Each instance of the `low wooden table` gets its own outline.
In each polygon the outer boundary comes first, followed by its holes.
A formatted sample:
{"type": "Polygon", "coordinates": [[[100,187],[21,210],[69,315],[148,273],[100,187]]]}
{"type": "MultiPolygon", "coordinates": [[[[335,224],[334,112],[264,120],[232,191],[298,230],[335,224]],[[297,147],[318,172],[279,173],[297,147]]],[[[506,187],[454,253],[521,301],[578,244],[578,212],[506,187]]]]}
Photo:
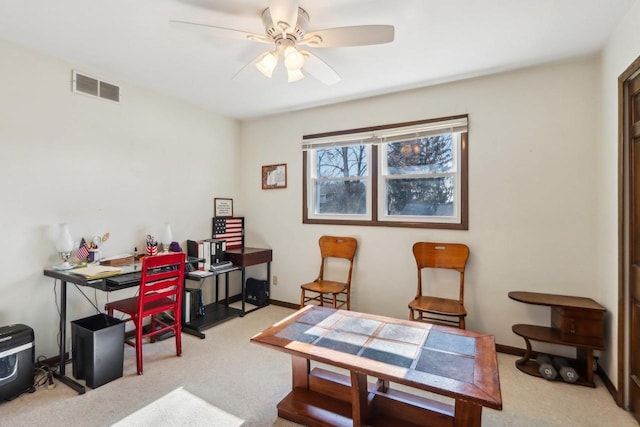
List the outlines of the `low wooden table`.
{"type": "Polygon", "coordinates": [[[538,370],[538,363],[532,359],[533,352],[530,340],[576,347],[576,358],[574,362],[579,378],[574,384],[595,387],[594,376],[593,350],[604,350],[604,315],[607,309],[590,298],[521,291],[513,291],[508,293],[509,298],[524,303],[551,307],[550,326],[543,326],[523,324],[514,324],[511,331],[525,339],[526,351],[522,358],[516,361],[516,367],[527,374],[542,377],[538,370]]]}
{"type": "Polygon", "coordinates": [[[502,410],[502,405],[494,337],[470,331],[361,313],[314,306],[307,306],[251,338],[251,342],[291,354],[292,360],[293,390],[277,405],[279,417],[310,426],[359,426],[363,425],[386,426],[481,426],[482,407],[502,410]],[[392,382],[456,399],[453,406],[390,388],[392,382]],[[348,376],[316,367],[311,371],[311,360],[349,370],[348,376]],[[368,376],[378,379],[375,383],[368,382],[368,376]]]}

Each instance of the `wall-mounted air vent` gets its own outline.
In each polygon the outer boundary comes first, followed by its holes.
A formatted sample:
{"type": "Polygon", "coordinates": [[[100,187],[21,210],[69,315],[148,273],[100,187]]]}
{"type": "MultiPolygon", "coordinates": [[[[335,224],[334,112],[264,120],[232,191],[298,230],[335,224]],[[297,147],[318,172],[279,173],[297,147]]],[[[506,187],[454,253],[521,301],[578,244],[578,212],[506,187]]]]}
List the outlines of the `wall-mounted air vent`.
{"type": "Polygon", "coordinates": [[[73,77],[72,88],[73,92],[98,97],[115,102],[120,102],[120,88],[117,86],[77,72],[73,70],[73,77]]]}

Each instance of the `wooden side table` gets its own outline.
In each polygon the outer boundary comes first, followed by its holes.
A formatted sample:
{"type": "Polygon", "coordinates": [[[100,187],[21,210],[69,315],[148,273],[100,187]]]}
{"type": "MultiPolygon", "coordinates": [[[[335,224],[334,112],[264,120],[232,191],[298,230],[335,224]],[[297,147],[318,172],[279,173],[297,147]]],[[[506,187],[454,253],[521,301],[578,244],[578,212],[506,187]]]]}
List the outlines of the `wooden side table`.
{"type": "Polygon", "coordinates": [[[595,387],[593,368],[593,350],[604,350],[604,315],[606,308],[589,298],[530,292],[513,291],[508,294],[509,298],[524,303],[551,307],[551,327],[522,324],[512,325],[513,332],[523,338],[526,344],[526,350],[524,356],[516,362],[516,368],[530,375],[539,376],[537,361],[531,359],[532,351],[530,340],[576,347],[576,354],[575,367],[580,377],[575,384],[595,387]]]}

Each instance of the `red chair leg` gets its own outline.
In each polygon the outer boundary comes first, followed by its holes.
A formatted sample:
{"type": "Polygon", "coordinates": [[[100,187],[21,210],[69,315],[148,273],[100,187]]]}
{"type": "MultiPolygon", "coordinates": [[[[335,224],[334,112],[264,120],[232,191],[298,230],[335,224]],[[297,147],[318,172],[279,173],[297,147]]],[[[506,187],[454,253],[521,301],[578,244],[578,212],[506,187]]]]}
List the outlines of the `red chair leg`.
{"type": "Polygon", "coordinates": [[[136,327],[136,336],[135,343],[136,357],[137,371],[138,375],[143,375],[143,358],[142,349],[143,345],[142,338],[142,325],[140,321],[140,324],[136,324],[135,329],[136,327]]]}
{"type": "Polygon", "coordinates": [[[181,328],[179,324],[177,324],[175,328],[174,327],[176,342],[176,352],[177,356],[181,356],[182,352],[181,343],[181,328]]]}

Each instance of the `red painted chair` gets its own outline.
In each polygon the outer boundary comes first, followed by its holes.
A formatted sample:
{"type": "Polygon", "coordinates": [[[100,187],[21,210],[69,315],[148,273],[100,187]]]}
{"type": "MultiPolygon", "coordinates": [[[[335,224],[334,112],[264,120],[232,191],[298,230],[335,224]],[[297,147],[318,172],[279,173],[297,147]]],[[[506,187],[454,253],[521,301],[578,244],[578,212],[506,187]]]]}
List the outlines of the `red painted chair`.
{"type": "Polygon", "coordinates": [[[157,335],[169,331],[173,331],[175,336],[177,356],[181,356],[181,309],[184,281],[185,253],[169,253],[144,258],[142,264],[140,290],[138,296],[108,303],[104,306],[110,316],[116,310],[129,316],[125,321],[131,320],[135,326],[135,338],[125,339],[125,343],[136,349],[137,374],[142,375],[143,371],[143,360],[142,349],[143,339],[149,338],[153,343],[157,335]],[[160,313],[172,312],[173,321],[167,321],[159,318],[160,313]],[[143,322],[147,317],[151,317],[150,328],[146,333],[143,329],[143,322]]]}

